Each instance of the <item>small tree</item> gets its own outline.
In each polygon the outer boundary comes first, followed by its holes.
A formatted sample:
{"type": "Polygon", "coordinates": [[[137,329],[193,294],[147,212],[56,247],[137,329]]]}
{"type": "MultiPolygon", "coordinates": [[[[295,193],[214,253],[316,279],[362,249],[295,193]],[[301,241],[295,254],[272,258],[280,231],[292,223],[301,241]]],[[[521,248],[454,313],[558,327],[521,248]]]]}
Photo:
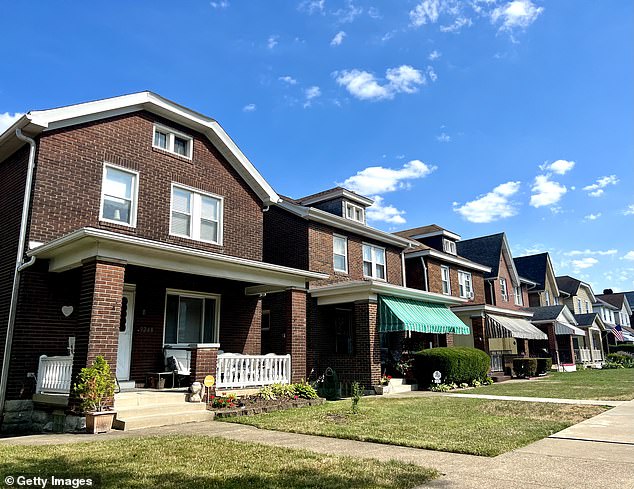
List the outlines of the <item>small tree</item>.
{"type": "Polygon", "coordinates": [[[361,398],[363,394],[363,389],[359,383],[360,382],[354,382],[351,384],[352,412],[355,415],[359,413],[359,409],[358,405],[361,398]]]}
{"type": "Polygon", "coordinates": [[[101,412],[105,410],[108,401],[114,397],[115,381],[112,376],[109,364],[102,356],[97,356],[90,367],[86,367],[81,370],[78,377],[78,381],[73,388],[76,394],[81,400],[80,406],[84,412],[101,412]]]}

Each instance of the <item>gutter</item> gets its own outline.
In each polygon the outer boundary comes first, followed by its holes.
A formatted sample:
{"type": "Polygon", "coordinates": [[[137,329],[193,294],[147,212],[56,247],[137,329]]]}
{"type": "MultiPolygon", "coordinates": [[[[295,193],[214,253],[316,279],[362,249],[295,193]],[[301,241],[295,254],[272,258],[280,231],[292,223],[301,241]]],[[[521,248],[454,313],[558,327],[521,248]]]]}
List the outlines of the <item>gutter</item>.
{"type": "Polygon", "coordinates": [[[36,142],[23,134],[20,128],[16,128],[15,133],[17,138],[29,144],[30,148],[26,179],[24,193],[22,213],[13,282],[5,341],[2,368],[0,376],[0,427],[4,418],[4,411],[8,379],[8,369],[9,369],[18,300],[21,272],[25,269],[34,264],[36,257],[31,257],[29,261],[24,261],[24,255],[28,222],[31,203],[31,191],[34,172],[35,168],[36,142]]]}
{"type": "Polygon", "coordinates": [[[423,268],[423,270],[424,286],[426,291],[429,291],[428,282],[428,270],[425,261],[424,257],[420,257],[423,268]]]}

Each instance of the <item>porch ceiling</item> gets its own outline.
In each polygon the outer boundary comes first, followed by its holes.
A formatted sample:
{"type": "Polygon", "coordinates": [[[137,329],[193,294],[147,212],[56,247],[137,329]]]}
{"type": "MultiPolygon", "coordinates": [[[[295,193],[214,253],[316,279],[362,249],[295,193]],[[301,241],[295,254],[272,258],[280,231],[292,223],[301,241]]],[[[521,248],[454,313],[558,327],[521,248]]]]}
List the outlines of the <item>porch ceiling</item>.
{"type": "Polygon", "coordinates": [[[198,250],[93,228],[83,228],[29,251],[28,255],[49,260],[49,271],[60,272],[81,266],[83,260],[94,257],[123,261],[129,264],[170,271],[222,278],[272,286],[291,287],[305,287],[306,282],[328,278],[328,275],[205,251],[198,250]]]}

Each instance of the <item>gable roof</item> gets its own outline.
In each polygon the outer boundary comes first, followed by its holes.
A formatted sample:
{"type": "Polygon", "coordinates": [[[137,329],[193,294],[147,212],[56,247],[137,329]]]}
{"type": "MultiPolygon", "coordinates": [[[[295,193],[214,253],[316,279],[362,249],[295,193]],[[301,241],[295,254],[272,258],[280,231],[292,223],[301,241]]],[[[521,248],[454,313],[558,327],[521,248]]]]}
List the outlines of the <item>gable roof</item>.
{"type": "Polygon", "coordinates": [[[302,205],[307,205],[339,198],[345,198],[361,205],[365,207],[370,206],[375,202],[372,199],[347,189],[340,186],[338,186],[320,192],[296,199],[294,201],[302,205]]]}
{"type": "Polygon", "coordinates": [[[280,198],[217,121],[178,104],[150,91],[136,93],[94,101],[45,110],[31,111],[20,118],[0,136],[0,163],[26,143],[16,138],[15,131],[19,128],[27,135],[32,137],[44,132],[115,116],[141,111],[146,111],[159,115],[197,132],[204,134],[223,155],[231,165],[262,201],[266,205],[279,202],[280,198]]]}
{"type": "Polygon", "coordinates": [[[556,281],[558,288],[562,291],[567,293],[571,296],[578,295],[578,291],[580,287],[584,287],[588,290],[592,303],[596,302],[596,297],[590,285],[571,276],[566,275],[556,277],[556,281]]]}
{"type": "Polygon", "coordinates": [[[612,294],[602,294],[596,295],[596,299],[597,298],[612,305],[620,310],[625,306],[626,311],[632,312],[631,306],[624,293],[614,293],[612,294]]]}
{"type": "Polygon", "coordinates": [[[541,321],[556,320],[559,316],[565,306],[563,304],[559,305],[538,307],[527,308],[527,310],[533,312],[532,321],[541,321]]]}
{"type": "Polygon", "coordinates": [[[626,298],[631,308],[634,310],[634,291],[627,291],[629,292],[624,292],[626,298]]]}
{"type": "Polygon", "coordinates": [[[585,314],[574,314],[574,316],[578,324],[578,326],[592,326],[594,322],[598,315],[598,313],[587,313],[585,314]]]}
{"type": "Polygon", "coordinates": [[[543,290],[545,285],[548,262],[548,253],[542,253],[538,254],[513,258],[518,272],[522,276],[536,283],[540,287],[539,290],[543,290]]]}
{"type": "Polygon", "coordinates": [[[609,303],[601,299],[597,295],[596,299],[596,303],[595,301],[594,306],[605,307],[606,309],[615,310],[620,310],[620,308],[609,303]]]}
{"type": "Polygon", "coordinates": [[[515,266],[506,237],[505,233],[501,233],[492,235],[464,240],[456,242],[458,254],[474,262],[483,264],[491,268],[491,272],[485,273],[485,278],[497,278],[499,275],[499,263],[503,254],[510,269],[512,281],[514,285],[519,285],[520,279],[515,266]]]}
{"type": "Polygon", "coordinates": [[[460,239],[459,235],[439,226],[435,224],[430,225],[422,226],[400,231],[393,233],[401,236],[411,238],[420,238],[439,235],[443,235],[456,240],[460,239]]]}

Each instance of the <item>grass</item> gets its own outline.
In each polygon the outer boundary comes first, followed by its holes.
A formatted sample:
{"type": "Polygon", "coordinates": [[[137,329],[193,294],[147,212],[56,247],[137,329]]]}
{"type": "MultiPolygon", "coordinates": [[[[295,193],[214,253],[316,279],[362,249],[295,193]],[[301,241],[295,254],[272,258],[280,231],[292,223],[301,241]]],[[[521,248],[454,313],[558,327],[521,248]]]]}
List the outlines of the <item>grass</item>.
{"type": "Polygon", "coordinates": [[[468,393],[481,394],[571,399],[624,400],[634,399],[634,369],[588,370],[573,372],[552,372],[545,378],[537,380],[495,384],[470,390],[468,393]]]}
{"type": "Polygon", "coordinates": [[[15,477],[20,474],[45,477],[80,478],[98,475],[97,486],[105,489],[152,488],[170,488],[174,487],[240,489],[248,487],[261,488],[318,488],[322,489],[389,488],[412,488],[439,476],[435,470],[394,461],[382,462],[376,460],[317,454],[302,450],[288,449],[201,436],[166,436],[133,438],[103,441],[99,443],[82,443],[41,446],[20,446],[0,445],[0,481],[9,475],[15,477]]]}
{"type": "Polygon", "coordinates": [[[363,398],[360,403],[360,415],[351,414],[351,404],[349,400],[330,402],[314,407],[283,411],[247,417],[227,418],[222,421],[252,425],[260,428],[421,448],[486,456],[494,456],[531,443],[604,411],[604,407],[504,401],[445,397],[424,397],[420,398],[363,398]]]}

